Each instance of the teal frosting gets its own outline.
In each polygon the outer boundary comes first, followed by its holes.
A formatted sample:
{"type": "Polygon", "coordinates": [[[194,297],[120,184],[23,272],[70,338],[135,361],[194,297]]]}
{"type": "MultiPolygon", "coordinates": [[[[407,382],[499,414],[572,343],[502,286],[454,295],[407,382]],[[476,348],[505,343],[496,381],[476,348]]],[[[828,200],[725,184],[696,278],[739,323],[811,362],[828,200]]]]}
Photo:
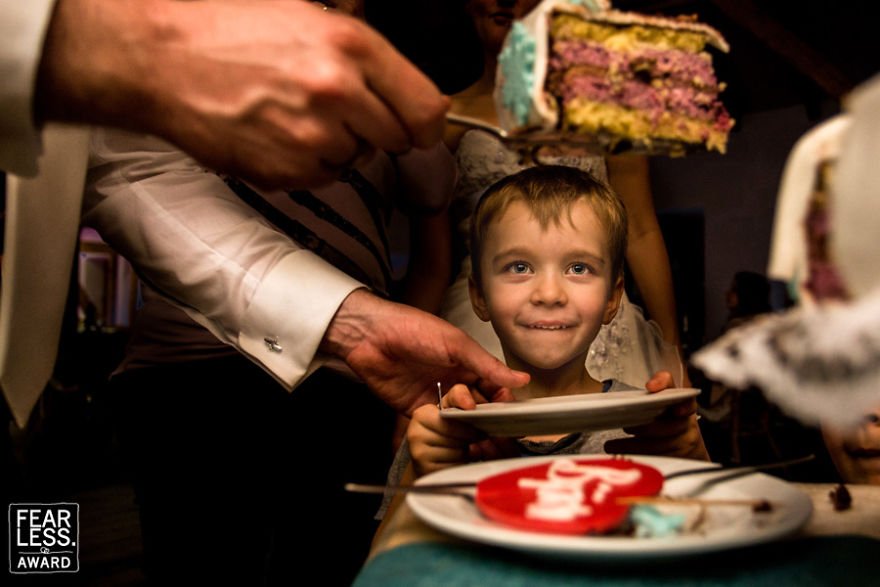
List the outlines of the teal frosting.
{"type": "Polygon", "coordinates": [[[793,303],[798,304],[801,300],[800,301],[801,294],[800,290],[801,272],[796,270],[794,277],[789,281],[786,284],[787,291],[789,296],[793,303]]]}
{"type": "Polygon", "coordinates": [[[601,12],[602,8],[599,3],[594,0],[568,0],[570,4],[580,5],[583,6],[592,12],[601,12]]]}
{"type": "Polygon", "coordinates": [[[536,43],[523,24],[515,21],[509,33],[504,47],[499,56],[499,62],[504,80],[502,91],[502,103],[505,109],[509,111],[519,125],[525,125],[528,119],[531,102],[531,95],[535,80],[534,68],[536,57],[536,43]]]}
{"type": "Polygon", "coordinates": [[[642,505],[636,505],[631,508],[629,513],[630,519],[635,528],[636,536],[642,538],[658,538],[678,534],[683,526],[685,520],[685,516],[681,514],[664,514],[652,506],[642,505]]]}

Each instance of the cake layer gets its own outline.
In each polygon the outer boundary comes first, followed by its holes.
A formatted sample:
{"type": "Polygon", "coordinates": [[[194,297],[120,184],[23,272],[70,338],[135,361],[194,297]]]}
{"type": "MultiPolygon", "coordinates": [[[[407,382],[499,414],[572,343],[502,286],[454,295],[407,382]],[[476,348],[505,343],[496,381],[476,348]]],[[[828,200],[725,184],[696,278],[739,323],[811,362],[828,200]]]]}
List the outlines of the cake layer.
{"type": "Polygon", "coordinates": [[[606,30],[634,31],[630,38],[647,44],[670,47],[677,46],[683,50],[700,45],[696,51],[702,50],[707,43],[724,52],[729,52],[729,46],[717,30],[698,21],[693,17],[681,17],[673,18],[612,10],[589,11],[562,0],[544,0],[548,8],[559,19],[560,24],[570,23],[576,31],[581,29],[579,23],[588,23],[587,30],[596,27],[613,27],[606,30]]]}
{"type": "Polygon", "coordinates": [[[708,45],[727,52],[727,43],[716,30],[692,19],[673,19],[605,9],[563,0],[544,0],[533,12],[514,24],[500,55],[496,86],[496,105],[502,127],[509,132],[526,133],[533,131],[584,135],[602,148],[617,151],[630,147],[653,154],[679,155],[696,148],[725,152],[728,134],[734,123],[718,97],[724,86],[716,78],[711,57],[705,50],[708,45]]]}
{"type": "Polygon", "coordinates": [[[727,134],[734,123],[717,96],[721,89],[713,70],[711,56],[703,51],[707,43],[705,32],[643,25],[623,25],[601,22],[605,15],[597,15],[595,21],[563,12],[553,14],[550,25],[550,50],[546,88],[559,101],[563,115],[563,129],[621,135],[621,139],[648,147],[652,145],[651,138],[705,145],[707,149],[725,151],[727,134]]]}
{"type": "Polygon", "coordinates": [[[553,93],[559,96],[563,105],[575,99],[581,98],[593,101],[615,103],[627,108],[647,111],[652,118],[657,118],[666,111],[704,121],[717,121],[720,130],[729,130],[730,126],[729,116],[714,92],[707,92],[694,87],[669,87],[644,83],[636,80],[611,81],[605,76],[585,73],[580,70],[570,70],[557,77],[557,81],[550,86],[553,93]]]}
{"type": "Polygon", "coordinates": [[[550,30],[551,38],[561,40],[589,39],[600,42],[619,51],[632,50],[647,46],[667,50],[672,49],[694,53],[702,52],[707,42],[707,36],[702,32],[636,25],[625,26],[601,22],[584,20],[572,14],[558,13],[553,18],[550,30]]]}
{"type": "Polygon", "coordinates": [[[660,50],[652,48],[638,48],[625,52],[613,50],[597,42],[586,40],[557,40],[552,43],[549,67],[550,72],[563,70],[576,66],[591,66],[607,72],[612,76],[634,75],[645,81],[661,80],[666,85],[678,84],[699,86],[716,92],[720,90],[712,65],[711,58],[705,53],[688,53],[670,50],[660,50]]]}
{"type": "Polygon", "coordinates": [[[595,102],[577,97],[564,105],[562,116],[563,129],[596,135],[613,150],[622,142],[629,141],[636,147],[647,151],[671,148],[673,155],[686,153],[688,145],[695,146],[702,145],[711,150],[725,152],[728,130],[717,128],[714,122],[695,119],[665,111],[659,117],[648,111],[631,109],[612,103],[595,102]]]}

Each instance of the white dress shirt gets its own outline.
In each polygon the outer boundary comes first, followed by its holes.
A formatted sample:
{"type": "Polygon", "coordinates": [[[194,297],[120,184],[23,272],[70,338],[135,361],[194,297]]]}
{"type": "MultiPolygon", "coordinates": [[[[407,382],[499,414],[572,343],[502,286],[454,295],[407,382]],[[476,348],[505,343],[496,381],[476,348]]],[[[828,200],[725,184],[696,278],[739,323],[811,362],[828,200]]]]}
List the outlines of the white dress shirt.
{"type": "Polygon", "coordinates": [[[90,166],[83,210],[83,223],[95,227],[109,244],[130,261],[141,278],[181,306],[188,314],[222,341],[240,350],[291,389],[322,363],[315,355],[328,325],[347,295],[363,285],[292,241],[236,196],[218,176],[169,144],[152,136],[99,128],[93,133],[90,166]]]}
{"type": "Polygon", "coordinates": [[[0,0],[0,80],[0,169],[27,176],[33,176],[37,170],[36,160],[40,150],[40,140],[38,131],[34,125],[32,104],[37,71],[48,25],[56,0],[0,0]]]}

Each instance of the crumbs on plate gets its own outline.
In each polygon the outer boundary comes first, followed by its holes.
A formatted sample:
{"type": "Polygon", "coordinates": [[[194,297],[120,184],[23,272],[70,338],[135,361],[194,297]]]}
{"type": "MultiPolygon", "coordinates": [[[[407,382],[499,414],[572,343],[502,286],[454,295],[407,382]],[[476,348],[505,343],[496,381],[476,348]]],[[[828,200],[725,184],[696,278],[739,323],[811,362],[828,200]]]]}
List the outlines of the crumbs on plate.
{"type": "Polygon", "coordinates": [[[852,502],[852,497],[849,491],[842,482],[829,492],[829,498],[833,505],[833,506],[836,511],[843,511],[851,508],[852,502]]]}

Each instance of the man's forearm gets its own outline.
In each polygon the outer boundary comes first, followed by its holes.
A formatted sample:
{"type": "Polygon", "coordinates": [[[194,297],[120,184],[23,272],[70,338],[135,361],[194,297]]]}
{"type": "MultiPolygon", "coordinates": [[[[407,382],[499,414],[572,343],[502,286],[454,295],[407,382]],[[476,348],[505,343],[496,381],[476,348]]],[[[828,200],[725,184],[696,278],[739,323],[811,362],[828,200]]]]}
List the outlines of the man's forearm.
{"type": "Polygon", "coordinates": [[[312,3],[292,0],[174,2],[166,0],[59,0],[48,33],[38,77],[36,100],[37,121],[55,120],[96,123],[155,134],[169,140],[208,167],[243,177],[265,187],[304,188],[329,183],[352,161],[376,148],[393,152],[435,145],[441,134],[447,102],[430,80],[365,23],[315,7],[312,3]]]}
{"type": "Polygon", "coordinates": [[[330,323],[318,349],[323,353],[345,360],[351,350],[364,341],[370,331],[370,321],[381,301],[364,288],[355,290],[348,295],[340,306],[330,323]]]}
{"type": "Polygon", "coordinates": [[[36,85],[35,114],[38,122],[51,121],[85,122],[143,130],[151,130],[149,120],[157,107],[158,86],[154,81],[159,73],[156,67],[179,30],[168,17],[176,3],[151,0],[58,0],[47,34],[36,85]]]}
{"type": "Polygon", "coordinates": [[[131,262],[141,277],[179,305],[223,342],[231,344],[265,367],[287,387],[295,387],[311,365],[327,326],[345,297],[361,284],[310,252],[305,251],[238,198],[217,175],[205,172],[190,158],[156,138],[107,129],[96,129],[92,138],[92,167],[84,204],[84,223],[98,229],[104,239],[131,262]]]}

